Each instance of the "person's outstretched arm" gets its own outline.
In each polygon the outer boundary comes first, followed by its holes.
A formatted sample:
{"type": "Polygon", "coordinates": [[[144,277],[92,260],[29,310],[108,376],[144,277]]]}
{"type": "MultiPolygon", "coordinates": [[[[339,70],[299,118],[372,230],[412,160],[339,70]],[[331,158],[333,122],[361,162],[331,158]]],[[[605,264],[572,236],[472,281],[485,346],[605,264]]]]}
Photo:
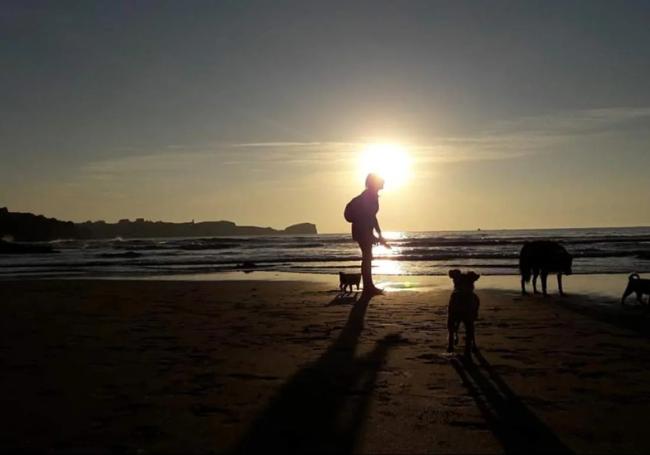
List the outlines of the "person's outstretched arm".
{"type": "Polygon", "coordinates": [[[377,242],[382,245],[390,249],[390,247],[386,241],[383,237],[381,229],[379,225],[377,217],[375,215],[374,220],[374,226],[373,226],[378,235],[378,237],[377,242]]]}

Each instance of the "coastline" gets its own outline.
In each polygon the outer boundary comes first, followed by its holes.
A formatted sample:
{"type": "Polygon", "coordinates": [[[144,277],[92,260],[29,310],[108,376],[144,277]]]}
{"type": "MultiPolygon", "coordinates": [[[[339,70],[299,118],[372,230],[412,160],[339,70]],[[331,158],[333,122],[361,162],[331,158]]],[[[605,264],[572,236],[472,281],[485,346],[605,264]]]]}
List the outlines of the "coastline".
{"type": "MultiPolygon", "coordinates": [[[[318,273],[269,271],[225,271],[221,272],[188,274],[174,274],[130,277],[114,276],[67,277],[54,279],[77,280],[144,281],[205,281],[209,282],[234,281],[308,282],[329,285],[335,290],[338,286],[338,275],[318,273]]],[[[620,304],[620,300],[630,274],[614,273],[592,273],[590,274],[575,274],[562,277],[567,295],[576,295],[585,296],[600,303],[620,304]]],[[[374,274],[379,287],[389,292],[408,291],[423,291],[449,288],[451,282],[447,275],[390,275],[374,274]]],[[[520,275],[482,275],[476,285],[478,289],[490,289],[516,293],[520,293],[520,275]]],[[[548,277],[548,291],[551,296],[557,293],[557,282],[554,274],[548,277]]],[[[532,283],[526,283],[527,290],[532,294],[532,283]]],[[[538,278],[538,288],[541,293],[541,284],[538,278]]],[[[628,301],[632,303],[634,296],[630,296],[628,301]]],[[[648,275],[641,273],[642,278],[648,275]]]]}
{"type": "Polygon", "coordinates": [[[592,297],[572,293],[566,297],[519,296],[518,292],[488,288],[489,279],[476,287],[482,303],[476,334],[480,352],[472,365],[445,353],[446,309],[451,283],[416,287],[409,291],[390,290],[365,305],[337,296],[335,277],[331,282],[284,280],[197,281],[151,280],[27,280],[3,282],[0,292],[2,318],[5,328],[0,347],[4,375],[0,379],[1,400],[6,414],[12,416],[0,441],[2,449],[22,449],[226,452],[258,447],[315,451],[331,449],[341,452],[378,453],[488,453],[541,449],[578,452],[642,453],[648,450],[646,423],[649,347],[646,312],[631,305],[630,316],[646,326],[631,328],[590,303],[592,297]],[[592,305],[595,315],[580,309],[592,305]]]}

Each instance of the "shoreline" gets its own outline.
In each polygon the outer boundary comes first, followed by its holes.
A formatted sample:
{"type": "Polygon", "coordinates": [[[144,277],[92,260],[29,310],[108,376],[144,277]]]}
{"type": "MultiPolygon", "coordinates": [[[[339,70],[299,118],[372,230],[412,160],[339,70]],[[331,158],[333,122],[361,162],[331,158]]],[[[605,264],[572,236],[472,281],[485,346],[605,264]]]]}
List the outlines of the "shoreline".
{"type": "MultiPolygon", "coordinates": [[[[338,288],[338,275],[321,273],[268,271],[225,271],[221,272],[186,274],[172,274],[128,277],[122,276],[82,276],[60,277],[29,277],[14,279],[9,278],[2,281],[48,280],[96,280],[119,281],[185,281],[190,282],[267,281],[273,282],[281,281],[329,284],[334,289],[338,288]]],[[[619,301],[627,284],[629,273],[582,273],[562,277],[566,295],[582,295],[596,298],[619,301]]],[[[410,291],[418,291],[449,288],[451,282],[447,275],[379,275],[374,275],[378,286],[389,292],[410,291]]],[[[476,285],[477,289],[492,289],[520,293],[520,275],[482,275],[476,285]]],[[[557,282],[554,274],[548,276],[548,294],[554,296],[557,292],[557,282]]],[[[532,294],[532,283],[526,283],[526,289],[532,294]]],[[[541,293],[541,279],[537,280],[538,289],[541,293]]],[[[634,295],[627,298],[631,303],[634,299],[634,295]]],[[[643,279],[646,274],[641,273],[643,279]]]]}

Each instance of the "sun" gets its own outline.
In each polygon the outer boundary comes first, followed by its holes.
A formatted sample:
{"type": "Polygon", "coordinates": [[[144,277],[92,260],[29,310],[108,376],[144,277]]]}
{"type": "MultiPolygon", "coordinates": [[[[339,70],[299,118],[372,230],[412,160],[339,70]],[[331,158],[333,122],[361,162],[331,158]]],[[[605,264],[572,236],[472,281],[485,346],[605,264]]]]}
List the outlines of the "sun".
{"type": "Polygon", "coordinates": [[[368,173],[376,173],[385,179],[385,185],[387,189],[393,189],[401,187],[409,180],[411,163],[410,157],[405,148],[399,144],[389,143],[372,143],[364,145],[361,151],[359,169],[360,176],[365,179],[368,173]]]}

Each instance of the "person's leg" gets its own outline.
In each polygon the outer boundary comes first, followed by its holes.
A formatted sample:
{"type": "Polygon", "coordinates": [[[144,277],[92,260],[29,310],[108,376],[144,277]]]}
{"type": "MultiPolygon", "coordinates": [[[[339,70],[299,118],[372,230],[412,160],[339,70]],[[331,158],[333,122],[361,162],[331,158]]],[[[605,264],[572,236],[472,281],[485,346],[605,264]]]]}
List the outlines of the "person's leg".
{"type": "Polygon", "coordinates": [[[358,242],[362,253],[361,270],[363,281],[364,290],[371,290],[375,289],[372,277],[372,243],[366,242],[358,242]]]}

